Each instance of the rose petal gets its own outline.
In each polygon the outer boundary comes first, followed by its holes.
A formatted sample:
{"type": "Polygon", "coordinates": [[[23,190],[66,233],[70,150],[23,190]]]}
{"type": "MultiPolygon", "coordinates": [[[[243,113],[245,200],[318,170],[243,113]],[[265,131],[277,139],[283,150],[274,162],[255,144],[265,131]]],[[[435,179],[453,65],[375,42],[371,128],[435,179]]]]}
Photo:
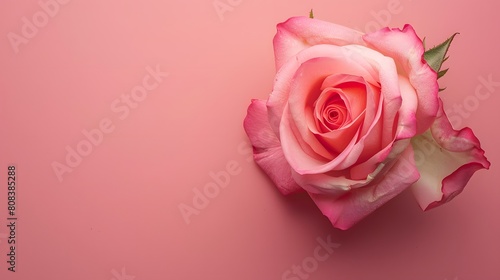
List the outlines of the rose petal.
{"type": "MultiPolygon", "coordinates": [[[[383,103],[384,99],[380,97],[380,89],[367,83],[367,101],[366,112],[360,135],[360,138],[354,149],[362,147],[362,151],[359,156],[353,164],[367,161],[381,150],[382,148],[383,123],[381,117],[383,109],[383,103]]],[[[375,169],[375,167],[371,169],[364,169],[361,175],[358,171],[355,175],[352,171],[351,173],[351,178],[355,179],[366,178],[367,175],[375,169]]],[[[380,162],[384,159],[382,158],[379,162],[380,162]]]]}
{"type": "MultiPolygon", "coordinates": [[[[382,147],[391,144],[394,139],[395,131],[389,123],[393,124],[396,119],[397,121],[398,131],[405,135],[410,134],[405,131],[407,128],[403,125],[412,121],[404,119],[405,115],[400,115],[400,110],[402,103],[402,97],[400,89],[399,80],[396,65],[393,59],[387,57],[376,51],[363,46],[351,46],[342,47],[349,50],[349,57],[359,63],[360,60],[371,66],[376,75],[375,82],[370,81],[363,76],[368,83],[374,84],[378,84],[383,101],[383,109],[381,118],[385,128],[382,132],[381,137],[382,147]],[[398,114],[400,118],[396,118],[398,114]]],[[[402,139],[399,136],[395,139],[402,139]]]]}
{"type": "Polygon", "coordinates": [[[442,106],[442,101],[439,101],[440,106],[436,120],[428,131],[421,135],[412,139],[412,144],[415,150],[416,159],[421,176],[420,180],[412,186],[412,190],[420,206],[424,210],[428,210],[438,206],[447,202],[463,191],[464,188],[471,177],[477,170],[483,169],[489,169],[490,164],[484,155],[484,151],[480,148],[480,143],[470,128],[465,128],[458,131],[453,129],[448,118],[444,112],[442,106]]]}
{"type": "Polygon", "coordinates": [[[277,25],[277,32],[273,40],[274,46],[276,69],[278,70],[291,58],[303,50],[311,46],[321,44],[328,44],[340,46],[350,44],[364,44],[362,37],[363,33],[343,26],[332,23],[306,17],[292,17],[286,21],[277,25]]]}
{"type": "Polygon", "coordinates": [[[328,194],[331,198],[340,196],[353,189],[363,187],[372,182],[380,172],[385,172],[384,168],[385,164],[380,164],[379,167],[370,174],[365,179],[357,180],[349,179],[344,176],[343,172],[331,172],[320,174],[305,174],[303,175],[299,174],[292,169],[292,176],[297,183],[305,190],[310,193],[323,194],[328,194]]]}
{"type": "MultiPolygon", "coordinates": [[[[306,117],[304,109],[307,103],[308,96],[303,92],[308,92],[315,87],[316,79],[314,75],[310,76],[312,71],[304,71],[298,74],[300,68],[305,67],[312,63],[320,63],[322,67],[317,67],[316,74],[319,78],[323,77],[328,73],[340,73],[362,77],[369,83],[375,84],[378,79],[381,85],[381,93],[383,97],[383,112],[381,117],[384,124],[394,123],[402,101],[399,89],[399,85],[396,67],[393,60],[365,47],[352,45],[341,47],[329,45],[317,45],[304,50],[282,68],[286,72],[295,68],[294,77],[310,77],[299,82],[295,79],[291,79],[290,74],[279,72],[275,87],[267,103],[270,117],[271,127],[275,125],[280,126],[279,136],[285,130],[289,136],[281,142],[287,159],[294,169],[301,174],[315,174],[345,167],[348,163],[341,165],[345,159],[353,160],[362,153],[362,146],[356,149],[357,153],[352,153],[351,149],[359,136],[359,130],[356,135],[346,138],[350,140],[341,154],[328,163],[324,160],[330,158],[319,150],[324,146],[317,141],[315,136],[311,134],[307,124],[302,122],[306,117]],[[290,105],[290,112],[284,112],[284,103],[290,105]],[[305,149],[305,154],[297,155],[296,149],[305,149]],[[295,81],[291,84],[283,82],[281,78],[290,79],[287,81],[295,81]],[[283,119],[293,117],[293,122],[288,120],[285,126],[283,119]],[[291,145],[290,141],[300,141],[291,145]],[[316,150],[317,156],[310,153],[316,150]],[[294,86],[299,89],[292,90],[294,86]],[[291,64],[299,64],[292,67],[291,64]],[[314,158],[309,159],[307,155],[314,158]],[[305,147],[304,143],[310,146],[305,147]]],[[[390,145],[394,139],[395,132],[392,125],[386,125],[387,129],[382,130],[381,146],[390,145]]]]}
{"type": "Polygon", "coordinates": [[[367,175],[377,169],[381,163],[389,164],[390,162],[399,157],[402,152],[406,149],[410,142],[410,139],[401,139],[403,140],[398,140],[384,147],[370,158],[363,162],[359,163],[355,165],[350,168],[350,175],[352,179],[357,179],[366,178],[367,175]]]}
{"type": "MultiPolygon", "coordinates": [[[[339,71],[338,67],[341,67],[342,63],[336,63],[338,60],[322,57],[307,60],[298,68],[290,87],[288,106],[290,115],[293,124],[300,135],[297,138],[304,141],[304,144],[308,145],[314,152],[326,159],[333,159],[332,149],[329,149],[322,143],[318,139],[311,131],[311,124],[315,124],[313,110],[314,108],[313,103],[317,100],[321,93],[321,86],[324,80],[333,72],[339,71]]],[[[343,137],[344,143],[338,143],[345,147],[356,132],[356,127],[351,132],[351,137],[343,137]]],[[[343,150],[343,147],[338,149],[333,149],[333,151],[343,150]]],[[[283,119],[287,116],[283,114],[283,119]]]]}
{"type": "MultiPolygon", "coordinates": [[[[411,102],[416,100],[415,91],[409,84],[408,80],[402,77],[398,78],[399,83],[403,100],[404,100],[399,110],[398,127],[395,136],[388,145],[375,147],[366,147],[364,153],[361,155],[357,165],[352,167],[350,171],[353,179],[365,178],[367,174],[371,172],[391,153],[394,154],[390,157],[397,157],[401,151],[405,149],[408,144],[406,140],[410,139],[416,132],[415,106],[416,102],[411,102]]],[[[376,142],[378,135],[382,134],[381,129],[384,129],[383,122],[377,122],[375,127],[366,138],[362,137],[359,142],[371,145],[376,142]]],[[[385,130],[392,127],[385,124],[385,130]]]]}
{"type": "Polygon", "coordinates": [[[247,115],[244,121],[244,128],[254,148],[254,160],[270,178],[274,183],[282,194],[286,195],[292,193],[302,191],[302,188],[293,180],[290,167],[283,154],[280,143],[276,136],[269,125],[265,101],[261,100],[253,100],[248,109],[247,115]]]}
{"type": "MultiPolygon", "coordinates": [[[[362,136],[366,135],[372,131],[379,121],[382,112],[383,104],[383,99],[381,98],[381,94],[380,89],[378,85],[376,86],[365,81],[364,83],[366,87],[365,110],[366,114],[365,114],[363,126],[361,132],[362,136]]],[[[380,146],[381,133],[379,131],[378,135],[375,137],[370,145],[380,146]]]]}
{"type": "Polygon", "coordinates": [[[354,135],[347,146],[342,153],[330,161],[322,157],[313,150],[311,148],[308,143],[305,142],[292,119],[287,105],[280,128],[280,133],[282,137],[281,143],[284,155],[293,170],[301,174],[317,174],[331,171],[341,164],[348,155],[355,143],[358,136],[359,132],[354,135]]]}
{"type": "Polygon", "coordinates": [[[416,112],[418,108],[418,96],[415,90],[407,78],[400,75],[398,79],[402,98],[402,104],[399,113],[398,132],[397,130],[398,139],[410,138],[416,135],[417,129],[417,123],[416,112]]]}
{"type": "MultiPolygon", "coordinates": [[[[339,47],[324,45],[318,45],[301,52],[297,57],[313,52],[320,55],[320,58],[315,58],[303,63],[297,71],[299,79],[295,79],[290,87],[289,105],[290,111],[285,113],[280,119],[281,123],[280,134],[286,133],[289,137],[285,137],[281,140],[285,156],[294,170],[301,174],[316,174],[333,170],[340,170],[354,164],[365,149],[366,139],[376,142],[379,149],[387,150],[395,140],[412,136],[414,132],[407,124],[415,119],[410,114],[407,120],[404,113],[398,116],[402,101],[398,76],[394,61],[374,51],[361,46],[344,46],[339,49],[349,49],[349,55],[345,56],[345,51],[337,57],[339,47]],[[374,123],[362,125],[364,129],[368,128],[367,134],[359,141],[360,133],[358,124],[352,127],[353,131],[343,133],[341,139],[344,139],[342,152],[329,162],[325,160],[331,158],[320,152],[325,142],[319,142],[316,136],[312,134],[309,126],[301,120],[307,119],[306,108],[308,96],[303,92],[308,92],[315,87],[317,82],[311,72],[323,77],[329,72],[341,72],[345,68],[345,74],[362,76],[367,81],[364,83],[375,83],[373,79],[380,81],[380,91],[382,106],[382,111],[378,110],[381,114],[372,115],[374,123]],[[319,69],[315,72],[311,70],[301,72],[300,69],[311,68],[319,69]],[[372,130],[378,139],[370,138],[372,130]],[[332,63],[346,61],[352,63],[332,63]],[[283,120],[291,116],[292,120],[283,120]],[[336,70],[340,65],[342,69],[336,70]],[[333,62],[328,64],[328,59],[333,62]],[[397,135],[397,131],[402,135],[397,135]],[[321,64],[319,68],[317,64],[321,64]]],[[[357,172],[356,180],[365,177],[374,170],[384,158],[377,157],[378,162],[370,162],[370,166],[362,169],[363,174],[357,172]]],[[[373,146],[368,147],[370,155],[365,153],[363,160],[374,154],[377,149],[373,146]]],[[[332,141],[338,138],[332,130],[330,137],[332,141]]],[[[281,98],[276,98],[276,103],[285,96],[281,95],[281,98]]],[[[268,101],[270,112],[278,107],[271,108],[268,101]]],[[[377,156],[389,154],[385,152],[377,156]]],[[[273,99],[273,92],[269,100],[273,99]]],[[[322,137],[328,137],[325,133],[322,137]]]]}
{"type": "Polygon", "coordinates": [[[349,228],[403,191],[413,183],[418,180],[419,174],[416,168],[413,158],[413,150],[411,146],[408,146],[392,167],[379,182],[353,190],[339,198],[334,197],[322,194],[309,193],[311,197],[321,211],[331,222],[334,227],[345,230],[349,228]]]}
{"type": "Polygon", "coordinates": [[[423,44],[411,25],[405,25],[403,30],[385,28],[374,33],[364,35],[362,39],[371,47],[385,55],[393,58],[401,69],[403,76],[408,76],[410,82],[416,90],[418,99],[418,107],[416,112],[417,124],[417,135],[428,129],[432,123],[436,115],[438,108],[438,90],[437,75],[435,71],[429,67],[423,57],[424,51],[423,44]]]}
{"type": "MultiPolygon", "coordinates": [[[[376,69],[361,55],[359,50],[353,46],[340,47],[332,45],[318,45],[306,49],[297,54],[295,58],[283,65],[276,75],[273,90],[267,102],[270,125],[280,140],[279,128],[284,109],[289,99],[292,83],[297,75],[298,69],[306,62],[310,60],[317,60],[324,63],[323,59],[331,60],[330,64],[326,63],[324,65],[329,67],[326,70],[318,67],[324,75],[329,75],[337,73],[363,77],[367,83],[377,84],[378,76],[376,69]]],[[[298,95],[299,98],[306,98],[302,91],[302,95],[298,95]]],[[[385,58],[387,63],[391,59],[385,58]]],[[[365,51],[374,51],[365,48],[365,51]]],[[[383,57],[380,53],[378,57],[383,57]]],[[[396,75],[394,64],[394,74],[396,75]]]]}

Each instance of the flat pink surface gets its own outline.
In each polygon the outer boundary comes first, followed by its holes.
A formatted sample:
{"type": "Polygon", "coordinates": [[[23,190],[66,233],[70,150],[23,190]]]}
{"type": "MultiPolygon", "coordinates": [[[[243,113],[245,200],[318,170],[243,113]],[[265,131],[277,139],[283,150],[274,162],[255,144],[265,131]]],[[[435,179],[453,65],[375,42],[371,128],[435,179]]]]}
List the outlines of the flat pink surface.
{"type": "Polygon", "coordinates": [[[473,94],[482,80],[500,81],[500,51],[498,4],[493,1],[472,2],[391,0],[319,1],[282,0],[272,1],[213,0],[199,1],[153,1],[37,0],[21,1],[5,0],[0,3],[0,187],[0,279],[104,280],[223,279],[325,279],[348,280],[380,279],[451,280],[500,280],[500,150],[498,133],[500,90],[498,84],[490,85],[488,98],[480,100],[473,94]],[[291,16],[306,15],[312,7],[317,17],[369,32],[381,24],[398,28],[410,22],[421,37],[427,37],[428,45],[438,44],[454,32],[460,32],[450,51],[449,72],[439,83],[448,89],[441,94],[457,127],[470,126],[480,139],[492,166],[490,170],[477,172],[461,195],[445,206],[423,213],[409,192],[405,192],[349,231],[335,230],[306,196],[282,197],[251,159],[242,125],[250,99],[268,97],[274,77],[272,42],[276,24],[291,16]],[[16,273],[8,271],[7,169],[9,165],[16,165],[16,273]],[[192,215],[185,219],[180,210],[191,206],[192,215]],[[199,196],[206,186],[210,197],[203,200],[199,196]],[[53,167],[63,165],[67,167],[57,174],[53,167]],[[335,244],[334,249],[321,245],[329,241],[335,244]]]}

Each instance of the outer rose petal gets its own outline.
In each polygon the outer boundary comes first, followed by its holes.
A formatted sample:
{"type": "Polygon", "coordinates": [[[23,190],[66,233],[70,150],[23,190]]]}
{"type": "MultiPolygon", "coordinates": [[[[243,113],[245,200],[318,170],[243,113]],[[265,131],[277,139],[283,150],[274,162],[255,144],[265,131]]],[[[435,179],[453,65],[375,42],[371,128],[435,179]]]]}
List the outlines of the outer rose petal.
{"type": "Polygon", "coordinates": [[[292,169],[292,175],[295,181],[305,190],[310,193],[323,194],[328,194],[329,198],[331,199],[342,196],[353,189],[366,186],[376,179],[378,174],[384,171],[385,164],[381,163],[374,172],[370,173],[365,179],[357,180],[349,179],[342,175],[332,174],[309,174],[303,175],[299,174],[292,169]]]}
{"type": "Polygon", "coordinates": [[[308,47],[319,44],[328,44],[340,46],[350,44],[357,44],[364,45],[362,38],[363,33],[343,26],[332,23],[306,17],[292,17],[286,21],[277,25],[277,32],[273,40],[275,56],[276,70],[279,70],[284,63],[289,59],[294,56],[302,50],[308,47]]]}
{"type": "Polygon", "coordinates": [[[337,198],[322,194],[308,193],[324,215],[328,217],[334,227],[345,230],[351,227],[359,221],[396,196],[419,179],[419,174],[415,164],[412,146],[408,146],[401,155],[392,167],[379,182],[372,185],[354,189],[349,193],[337,199],[337,198]]]}
{"type": "Polygon", "coordinates": [[[268,120],[266,102],[262,100],[256,100],[254,99],[248,108],[247,116],[244,121],[244,128],[254,148],[254,160],[270,178],[278,188],[281,193],[285,195],[303,190],[296,184],[292,177],[291,169],[283,154],[279,141],[270,126],[268,120]]]}
{"type": "MultiPolygon", "coordinates": [[[[417,134],[424,132],[430,127],[436,115],[439,106],[438,101],[438,92],[437,73],[430,68],[423,57],[424,49],[422,41],[416,34],[412,26],[406,24],[402,30],[385,28],[373,33],[365,35],[363,38],[368,45],[381,53],[394,59],[398,65],[405,73],[399,73],[408,76],[410,82],[416,90],[418,99],[418,107],[416,112],[417,124],[417,134]]],[[[403,99],[403,103],[412,102],[403,99]]]]}
{"type": "Polygon", "coordinates": [[[412,190],[420,206],[424,210],[428,210],[438,206],[447,202],[463,191],[464,187],[475,172],[480,169],[489,169],[490,164],[484,155],[484,151],[481,149],[479,140],[475,136],[470,128],[465,128],[461,130],[457,131],[453,129],[442,107],[442,103],[440,100],[440,106],[437,117],[430,130],[412,140],[412,144],[415,150],[416,159],[421,176],[420,180],[412,186],[412,190]]]}

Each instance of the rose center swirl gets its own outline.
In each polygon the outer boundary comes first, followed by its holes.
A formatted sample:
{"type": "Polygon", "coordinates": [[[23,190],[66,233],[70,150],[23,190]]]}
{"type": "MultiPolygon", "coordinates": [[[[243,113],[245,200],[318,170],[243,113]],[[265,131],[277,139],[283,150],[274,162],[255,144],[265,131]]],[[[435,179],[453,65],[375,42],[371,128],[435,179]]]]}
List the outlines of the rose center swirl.
{"type": "Polygon", "coordinates": [[[316,125],[319,131],[323,132],[323,133],[338,129],[351,122],[352,118],[347,106],[346,105],[346,99],[344,94],[341,89],[331,88],[325,88],[322,92],[316,101],[314,105],[314,110],[316,125]]]}

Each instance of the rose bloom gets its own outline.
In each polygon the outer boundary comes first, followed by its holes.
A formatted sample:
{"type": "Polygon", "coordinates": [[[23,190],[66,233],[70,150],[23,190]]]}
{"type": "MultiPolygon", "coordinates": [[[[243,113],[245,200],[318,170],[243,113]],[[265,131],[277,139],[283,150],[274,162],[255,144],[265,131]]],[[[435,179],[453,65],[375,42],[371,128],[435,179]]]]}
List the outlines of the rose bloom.
{"type": "Polygon", "coordinates": [[[490,166],[478,141],[471,129],[454,130],[444,112],[442,102],[438,95],[437,73],[425,62],[423,43],[409,24],[401,30],[385,28],[373,33],[365,34],[343,26],[305,17],[294,17],[278,25],[274,41],[275,60],[277,71],[273,89],[267,100],[252,100],[243,125],[253,146],[254,160],[272,180],[281,193],[285,195],[302,191],[307,192],[317,206],[336,228],[347,229],[406,189],[411,188],[421,208],[427,210],[447,202],[461,192],[474,172],[490,166]]]}

